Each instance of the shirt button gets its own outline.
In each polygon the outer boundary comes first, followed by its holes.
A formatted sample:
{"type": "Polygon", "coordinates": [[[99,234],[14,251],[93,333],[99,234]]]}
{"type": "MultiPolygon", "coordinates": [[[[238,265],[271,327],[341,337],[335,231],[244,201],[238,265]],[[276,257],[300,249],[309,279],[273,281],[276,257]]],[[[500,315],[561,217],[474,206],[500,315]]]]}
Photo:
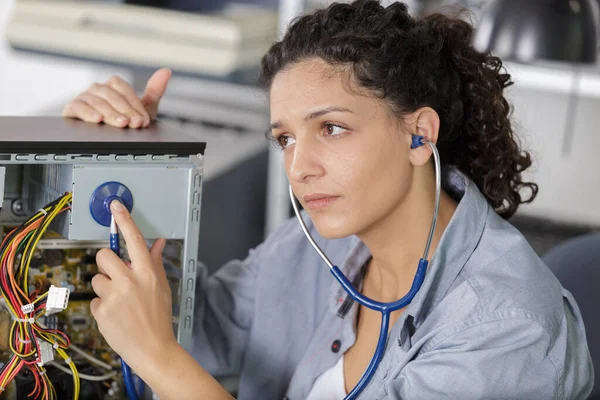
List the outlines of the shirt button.
{"type": "Polygon", "coordinates": [[[337,353],[340,351],[341,345],[341,341],[339,340],[335,340],[332,344],[331,348],[332,352],[337,353]]]}

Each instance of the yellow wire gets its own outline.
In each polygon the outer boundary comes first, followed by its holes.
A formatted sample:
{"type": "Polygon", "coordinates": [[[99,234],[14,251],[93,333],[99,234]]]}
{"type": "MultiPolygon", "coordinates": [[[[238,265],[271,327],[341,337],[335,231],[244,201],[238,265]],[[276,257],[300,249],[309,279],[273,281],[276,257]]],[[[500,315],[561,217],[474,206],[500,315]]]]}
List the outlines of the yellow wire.
{"type": "MultiPolygon", "coordinates": [[[[73,375],[74,391],[74,400],[78,400],[79,396],[80,388],[80,381],[78,372],[76,367],[73,361],[71,360],[68,364],[71,370],[73,375]]],[[[66,352],[63,349],[60,348],[56,349],[58,355],[59,354],[65,361],[70,358],[66,352]]]]}
{"type": "MultiPolygon", "coordinates": [[[[53,211],[48,215],[53,215],[52,218],[48,218],[45,227],[51,222],[54,217],[64,206],[68,202],[72,199],[72,194],[67,194],[55,207],[54,205],[53,211]]],[[[2,290],[2,296],[8,301],[4,302],[8,305],[10,311],[12,312],[13,316],[18,317],[16,310],[10,302],[5,294],[2,290]]],[[[23,280],[23,285],[24,293],[29,294],[27,282],[29,263],[27,265],[26,273],[23,280]]],[[[34,216],[28,220],[26,224],[29,224],[43,214],[39,210],[34,216]]],[[[0,261],[2,266],[8,256],[8,252],[4,251],[1,256],[0,261]]],[[[16,238],[12,238],[7,244],[6,249],[11,249],[16,238]]],[[[24,256],[29,253],[25,252],[24,253],[21,259],[21,263],[26,257],[24,256]]],[[[21,275],[24,269],[20,268],[19,271],[19,275],[21,275]]],[[[32,235],[28,241],[28,248],[31,241],[32,235]]],[[[45,210],[50,209],[48,206],[45,210]]]]}
{"type": "MultiPolygon", "coordinates": [[[[46,214],[42,213],[40,209],[36,214],[29,218],[25,224],[26,226],[32,223],[44,215],[47,215],[49,209],[50,211],[51,207],[45,207],[44,209],[46,212],[46,214]]],[[[19,278],[22,279],[23,275],[23,270],[21,267],[19,270],[19,278]]],[[[23,260],[24,259],[20,260],[23,261],[23,260]]],[[[22,267],[22,262],[21,265],[22,267]]]]}
{"type": "MultiPolygon", "coordinates": [[[[33,349],[30,353],[24,354],[21,353],[15,349],[14,350],[12,339],[14,332],[15,326],[19,326],[19,336],[24,340],[31,340],[23,337],[24,330],[21,323],[14,321],[10,331],[9,342],[9,346],[12,352],[16,355],[22,358],[30,357],[36,353],[35,349],[33,349]]],[[[25,344],[21,344],[22,347],[25,344]]]]}
{"type": "MultiPolygon", "coordinates": [[[[5,303],[8,307],[14,317],[18,317],[18,315],[11,303],[6,295],[3,290],[0,290],[2,293],[2,295],[5,299],[5,303]]],[[[7,256],[7,252],[3,252],[0,260],[1,264],[0,265],[4,265],[4,260],[7,256]]],[[[8,244],[12,243],[12,239],[8,244]]],[[[7,246],[7,248],[10,248],[10,246],[7,246]]]]}
{"type": "MultiPolygon", "coordinates": [[[[28,237],[25,249],[22,255],[18,271],[18,276],[22,281],[24,293],[29,297],[28,278],[30,264],[34,251],[43,235],[50,224],[54,219],[72,199],[72,194],[68,193],[54,206],[45,208],[46,213],[46,217],[40,226],[28,237]]],[[[68,342],[61,336],[52,332],[46,332],[39,330],[37,335],[42,339],[52,344],[57,343],[58,347],[56,351],[65,361],[69,358],[67,354],[63,349],[68,348],[68,342]]],[[[14,355],[9,362],[8,369],[4,379],[0,383],[2,387],[6,386],[8,377],[12,374],[21,361],[19,357],[24,358],[29,357],[35,354],[37,350],[33,349],[29,354],[22,354],[15,349],[13,345],[13,341],[9,339],[9,345],[14,355]]],[[[80,381],[78,371],[73,361],[68,364],[73,374],[74,390],[74,400],[78,400],[80,392],[80,381]]],[[[42,374],[42,378],[47,384],[49,392],[43,390],[42,396],[47,399],[53,400],[57,398],[56,390],[46,374],[42,374]]],[[[18,327],[20,337],[24,340],[35,340],[35,338],[26,337],[25,322],[14,321],[11,327],[10,337],[13,338],[15,328],[18,327]]],[[[7,299],[6,303],[14,316],[18,317],[16,310],[7,298],[6,294],[0,290],[1,294],[7,299]]],[[[43,212],[39,211],[25,223],[29,224],[42,216],[43,212]]],[[[37,304],[47,296],[47,292],[36,298],[32,303],[37,304]]],[[[4,263],[7,257],[9,252],[5,251],[0,256],[0,262],[4,263]]],[[[12,249],[15,239],[13,238],[7,244],[6,249],[12,249]]],[[[36,316],[37,318],[45,313],[43,311],[36,316]]],[[[20,343],[20,350],[24,348],[24,344],[20,343]]],[[[39,366],[38,372],[44,371],[39,366]]]]}
{"type": "Polygon", "coordinates": [[[52,400],[57,399],[57,394],[54,386],[50,380],[48,380],[48,381],[50,385],[51,395],[50,399],[52,400]]]}
{"type": "Polygon", "coordinates": [[[37,236],[31,247],[30,246],[34,235],[31,236],[22,257],[21,262],[26,261],[24,271],[23,288],[25,293],[28,294],[28,289],[27,280],[30,264],[32,258],[30,253],[32,253],[37,246],[40,240],[48,227],[53,220],[72,199],[72,195],[73,194],[69,193],[62,198],[52,209],[44,220],[42,224],[38,229],[40,229],[40,233],[34,236],[37,236]]]}
{"type": "Polygon", "coordinates": [[[33,302],[34,304],[38,303],[42,300],[46,298],[48,296],[48,292],[46,292],[42,294],[37,297],[33,302]]]}
{"type": "MultiPolygon", "coordinates": [[[[28,288],[27,281],[30,263],[32,258],[32,254],[36,247],[38,242],[49,225],[53,221],[56,216],[72,198],[72,194],[68,194],[59,201],[55,206],[46,208],[47,215],[41,226],[36,229],[37,232],[42,231],[38,234],[33,234],[29,236],[21,261],[20,273],[23,273],[23,289],[26,294],[28,294],[28,288]],[[33,243],[33,239],[37,235],[37,239],[33,243]]],[[[34,217],[30,219],[30,223],[34,221],[44,213],[38,212],[34,217]]]]}
{"type": "MultiPolygon", "coordinates": [[[[55,388],[53,384],[49,378],[46,373],[42,375],[42,376],[46,382],[48,387],[49,391],[44,394],[46,398],[50,399],[48,400],[53,400],[57,398],[57,396],[55,388]]],[[[46,370],[42,367],[38,367],[39,370],[46,370]]]]}
{"type": "Polygon", "coordinates": [[[0,384],[1,387],[6,388],[7,384],[7,378],[11,376],[19,360],[17,356],[13,356],[9,361],[10,365],[6,368],[8,369],[7,373],[4,378],[0,384]]]}

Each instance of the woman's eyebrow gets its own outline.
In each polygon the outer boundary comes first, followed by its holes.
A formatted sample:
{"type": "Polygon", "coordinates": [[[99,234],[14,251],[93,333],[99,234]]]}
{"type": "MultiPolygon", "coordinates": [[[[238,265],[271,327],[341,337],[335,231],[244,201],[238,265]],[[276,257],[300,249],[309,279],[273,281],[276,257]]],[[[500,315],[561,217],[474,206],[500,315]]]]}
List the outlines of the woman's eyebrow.
{"type": "Polygon", "coordinates": [[[269,131],[271,131],[273,129],[280,129],[282,127],[282,123],[278,121],[271,123],[269,127],[269,131]]]}
{"type": "Polygon", "coordinates": [[[305,120],[309,120],[314,119],[332,112],[342,112],[355,113],[349,109],[343,107],[335,106],[331,106],[313,112],[309,114],[305,117],[305,120]]]}
{"type": "MultiPolygon", "coordinates": [[[[305,120],[308,121],[333,112],[340,112],[355,113],[351,110],[343,107],[337,106],[331,106],[309,113],[305,118],[305,120]]],[[[274,122],[269,125],[269,130],[276,129],[280,129],[283,125],[279,120],[274,122]]]]}

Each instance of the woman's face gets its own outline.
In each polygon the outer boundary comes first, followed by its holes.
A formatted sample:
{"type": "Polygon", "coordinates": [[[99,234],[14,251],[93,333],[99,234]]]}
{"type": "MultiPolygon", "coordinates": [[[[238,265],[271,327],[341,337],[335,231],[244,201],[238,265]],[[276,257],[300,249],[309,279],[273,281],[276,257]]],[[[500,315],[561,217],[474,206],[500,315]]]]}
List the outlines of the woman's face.
{"type": "Polygon", "coordinates": [[[319,58],[298,63],[278,73],[273,81],[270,92],[271,131],[274,137],[283,148],[286,172],[295,194],[323,237],[333,239],[366,232],[400,206],[411,186],[413,169],[409,159],[411,135],[401,128],[402,124],[390,114],[388,107],[367,92],[357,93],[358,87],[348,90],[348,75],[335,69],[319,58]]]}

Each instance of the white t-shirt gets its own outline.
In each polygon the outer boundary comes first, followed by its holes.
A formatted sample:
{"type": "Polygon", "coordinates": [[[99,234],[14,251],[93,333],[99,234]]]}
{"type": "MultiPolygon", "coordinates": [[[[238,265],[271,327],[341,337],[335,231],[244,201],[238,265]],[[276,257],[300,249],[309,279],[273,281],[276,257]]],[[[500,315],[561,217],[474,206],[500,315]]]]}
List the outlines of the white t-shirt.
{"type": "Polygon", "coordinates": [[[344,357],[342,356],[338,362],[330,369],[326,371],[317,378],[306,400],[343,400],[346,396],[343,363],[344,357]]]}

